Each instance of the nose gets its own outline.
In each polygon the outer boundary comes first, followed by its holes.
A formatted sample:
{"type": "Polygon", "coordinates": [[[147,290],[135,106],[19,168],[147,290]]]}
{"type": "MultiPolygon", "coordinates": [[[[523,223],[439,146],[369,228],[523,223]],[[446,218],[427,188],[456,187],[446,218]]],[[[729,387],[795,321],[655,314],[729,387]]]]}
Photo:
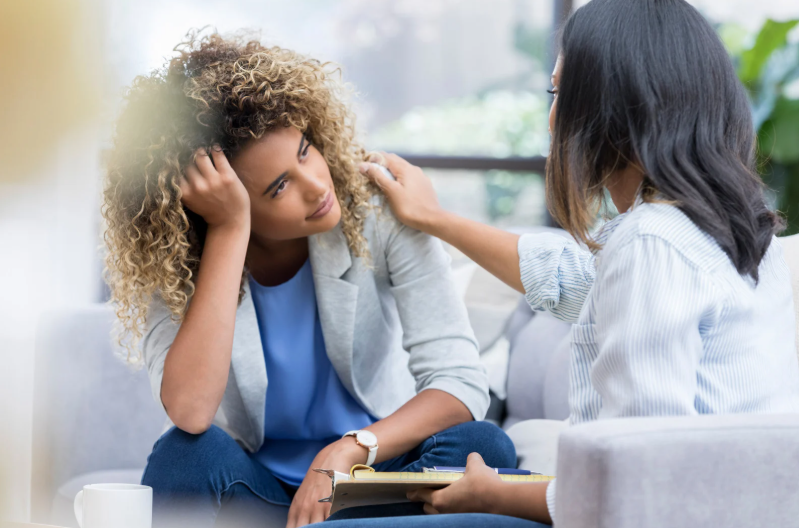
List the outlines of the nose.
{"type": "Polygon", "coordinates": [[[326,182],[324,178],[311,172],[306,172],[303,176],[303,196],[306,201],[310,203],[318,203],[326,195],[329,190],[329,186],[326,182]]]}

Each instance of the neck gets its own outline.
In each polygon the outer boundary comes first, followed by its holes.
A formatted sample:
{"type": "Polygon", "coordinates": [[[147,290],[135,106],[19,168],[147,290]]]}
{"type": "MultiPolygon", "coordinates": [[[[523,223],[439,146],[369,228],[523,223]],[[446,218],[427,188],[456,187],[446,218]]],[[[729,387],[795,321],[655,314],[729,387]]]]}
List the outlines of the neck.
{"type": "Polygon", "coordinates": [[[636,165],[631,164],[623,169],[615,172],[608,177],[607,182],[607,188],[611,196],[611,198],[619,213],[623,213],[628,211],[632,207],[636,200],[644,177],[643,171],[636,165]]]}
{"type": "Polygon", "coordinates": [[[246,261],[251,275],[259,284],[266,286],[274,286],[284,283],[293,277],[305,263],[308,258],[308,237],[288,240],[279,240],[265,239],[253,233],[250,238],[250,242],[247,251],[246,261]]]}

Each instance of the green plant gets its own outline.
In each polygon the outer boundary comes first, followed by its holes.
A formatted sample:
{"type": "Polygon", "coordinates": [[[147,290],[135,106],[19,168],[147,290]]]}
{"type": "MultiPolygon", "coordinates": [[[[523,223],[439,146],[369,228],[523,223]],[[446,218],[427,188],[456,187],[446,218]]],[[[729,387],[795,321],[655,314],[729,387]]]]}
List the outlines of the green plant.
{"type": "Polygon", "coordinates": [[[773,193],[771,199],[774,206],[783,213],[788,221],[788,228],[784,235],[799,233],[799,39],[790,39],[792,31],[798,30],[799,20],[780,21],[767,20],[750,44],[746,45],[741,31],[730,27],[722,28],[720,33],[731,52],[736,63],[739,78],[747,88],[752,106],[753,120],[757,134],[759,171],[773,193]]]}

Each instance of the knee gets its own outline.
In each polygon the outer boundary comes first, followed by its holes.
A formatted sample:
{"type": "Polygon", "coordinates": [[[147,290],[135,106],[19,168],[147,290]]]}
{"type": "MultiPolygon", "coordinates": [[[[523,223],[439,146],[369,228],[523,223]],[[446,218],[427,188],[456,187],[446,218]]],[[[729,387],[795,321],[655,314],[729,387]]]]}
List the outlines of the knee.
{"type": "Polygon", "coordinates": [[[517,461],[515,446],[506,433],[500,428],[490,422],[480,421],[474,421],[461,424],[453,428],[458,434],[458,440],[465,451],[479,453],[489,467],[515,468],[517,461]]]}
{"type": "Polygon", "coordinates": [[[166,491],[174,493],[189,493],[203,490],[215,480],[216,473],[222,470],[232,451],[241,451],[241,449],[231,437],[220,428],[213,426],[202,434],[194,435],[173,427],[157,441],[148,460],[142,483],[153,487],[155,492],[166,491]]]}

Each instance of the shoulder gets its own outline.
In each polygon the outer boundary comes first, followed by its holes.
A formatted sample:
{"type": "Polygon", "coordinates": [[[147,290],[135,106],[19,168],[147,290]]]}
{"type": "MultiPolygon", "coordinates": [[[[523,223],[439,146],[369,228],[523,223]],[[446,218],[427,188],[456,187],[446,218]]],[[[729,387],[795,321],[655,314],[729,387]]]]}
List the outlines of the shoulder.
{"type": "Polygon", "coordinates": [[[384,195],[380,194],[374,194],[369,201],[369,206],[364,223],[364,236],[372,243],[372,238],[384,240],[404,227],[402,223],[398,220],[387,203],[384,195]]]}
{"type": "Polygon", "coordinates": [[[363,234],[367,241],[371,251],[388,251],[397,241],[412,239],[420,242],[434,239],[428,235],[406,226],[399,221],[386,201],[385,197],[381,193],[372,196],[369,202],[369,209],[364,220],[363,234]]]}
{"type": "Polygon", "coordinates": [[[449,266],[449,257],[439,240],[418,230],[406,226],[399,221],[387,203],[383,195],[374,195],[370,201],[370,208],[364,222],[363,235],[367,241],[372,258],[372,264],[377,268],[385,267],[389,269],[404,269],[413,265],[421,269],[432,264],[445,266],[449,266]]]}
{"type": "Polygon", "coordinates": [[[667,252],[676,254],[687,264],[701,271],[709,272],[719,267],[729,264],[729,259],[713,237],[703,231],[681,211],[675,206],[663,203],[642,203],[628,213],[609,238],[601,253],[601,260],[608,261],[632,251],[639,250],[643,247],[656,249],[658,253],[667,252]]]}

